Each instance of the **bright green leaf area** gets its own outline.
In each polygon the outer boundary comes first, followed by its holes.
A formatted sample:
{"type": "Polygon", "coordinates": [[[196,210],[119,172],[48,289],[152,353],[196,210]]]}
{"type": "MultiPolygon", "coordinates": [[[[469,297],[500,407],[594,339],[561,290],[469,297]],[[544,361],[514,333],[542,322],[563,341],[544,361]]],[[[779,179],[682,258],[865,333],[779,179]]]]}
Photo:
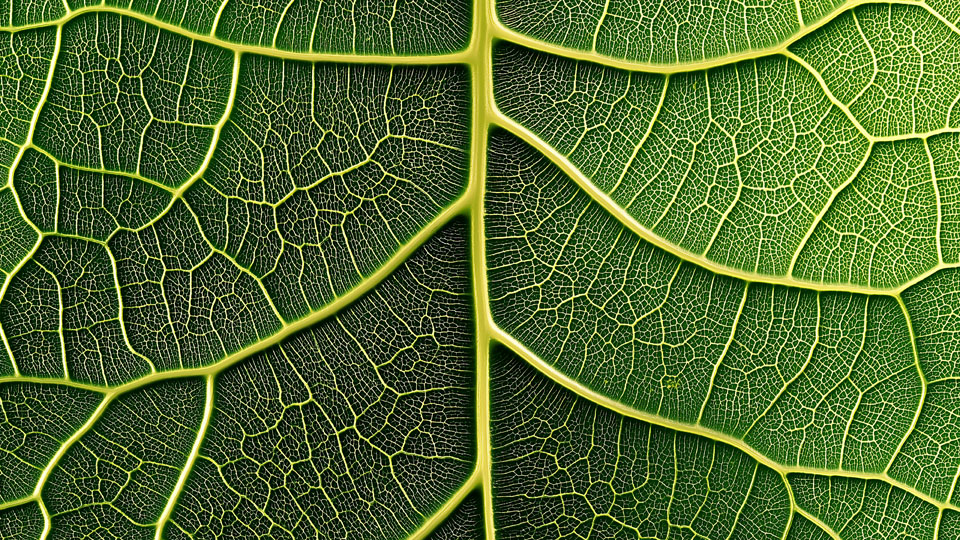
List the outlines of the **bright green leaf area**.
{"type": "Polygon", "coordinates": [[[0,539],[507,539],[870,540],[892,538],[960,540],[960,13],[946,0],[593,1],[525,0],[129,0],[29,0],[0,6],[0,539]]]}

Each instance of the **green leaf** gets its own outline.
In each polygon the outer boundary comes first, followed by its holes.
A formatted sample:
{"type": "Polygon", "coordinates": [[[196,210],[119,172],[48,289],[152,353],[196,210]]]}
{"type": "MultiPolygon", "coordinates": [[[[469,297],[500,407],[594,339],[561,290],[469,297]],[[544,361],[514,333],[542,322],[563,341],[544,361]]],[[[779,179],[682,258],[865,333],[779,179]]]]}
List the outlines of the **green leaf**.
{"type": "Polygon", "coordinates": [[[960,9],[945,0],[622,1],[480,0],[325,2],[317,0],[31,0],[0,5],[0,479],[0,538],[372,538],[593,538],[850,540],[888,538],[960,540],[960,27],[960,9]]]}

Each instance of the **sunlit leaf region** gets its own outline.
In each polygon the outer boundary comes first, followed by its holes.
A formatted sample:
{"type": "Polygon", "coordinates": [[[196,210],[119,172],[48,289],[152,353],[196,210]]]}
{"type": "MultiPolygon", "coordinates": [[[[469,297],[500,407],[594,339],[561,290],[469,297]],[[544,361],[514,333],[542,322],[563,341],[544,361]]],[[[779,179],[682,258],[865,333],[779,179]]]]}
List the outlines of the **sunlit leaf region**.
{"type": "Polygon", "coordinates": [[[9,0],[0,8],[0,539],[741,540],[960,540],[960,3],[944,0],[9,0]]]}

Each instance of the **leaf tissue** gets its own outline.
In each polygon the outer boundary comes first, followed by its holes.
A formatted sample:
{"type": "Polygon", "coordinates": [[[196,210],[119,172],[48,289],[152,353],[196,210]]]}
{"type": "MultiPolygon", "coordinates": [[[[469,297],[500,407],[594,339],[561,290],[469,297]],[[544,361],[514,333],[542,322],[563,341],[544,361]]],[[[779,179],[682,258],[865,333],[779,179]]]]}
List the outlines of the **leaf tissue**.
{"type": "Polygon", "coordinates": [[[960,4],[949,0],[9,0],[0,11],[0,539],[313,539],[960,540],[960,4]]]}

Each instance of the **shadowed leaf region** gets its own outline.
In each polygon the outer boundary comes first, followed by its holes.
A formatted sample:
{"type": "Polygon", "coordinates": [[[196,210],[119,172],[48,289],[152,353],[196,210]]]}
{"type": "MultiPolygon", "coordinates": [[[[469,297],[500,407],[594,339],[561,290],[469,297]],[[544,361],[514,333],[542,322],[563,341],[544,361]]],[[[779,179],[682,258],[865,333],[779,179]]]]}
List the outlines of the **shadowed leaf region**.
{"type": "Polygon", "coordinates": [[[21,153],[11,179],[18,201],[11,196],[3,216],[12,239],[5,269],[20,268],[8,281],[0,310],[13,363],[22,375],[64,378],[103,385],[118,385],[158,371],[205,366],[270,337],[288,324],[328,305],[378,270],[462,193],[466,182],[469,101],[464,69],[453,67],[338,66],[234,55],[123,16],[93,13],[66,22],[49,96],[38,116],[33,144],[21,153]],[[165,50],[180,51],[174,63],[163,60],[165,50]],[[111,36],[104,44],[96,41],[99,34],[111,36]],[[34,249],[30,260],[15,261],[34,249]]]}
{"type": "Polygon", "coordinates": [[[485,538],[482,494],[476,491],[469,495],[451,515],[438,527],[427,537],[431,540],[479,540],[485,538]]]}
{"type": "Polygon", "coordinates": [[[41,536],[44,529],[44,518],[38,503],[33,502],[21,506],[0,510],[0,537],[11,540],[31,540],[41,536]]]}
{"type": "Polygon", "coordinates": [[[472,355],[472,314],[467,273],[466,225],[458,221],[440,232],[385,281],[349,309],[270,350],[222,373],[216,380],[216,407],[191,476],[187,481],[167,533],[170,538],[208,537],[251,538],[403,537],[433,513],[472,472],[475,449],[470,436],[474,423],[472,355]]]}

